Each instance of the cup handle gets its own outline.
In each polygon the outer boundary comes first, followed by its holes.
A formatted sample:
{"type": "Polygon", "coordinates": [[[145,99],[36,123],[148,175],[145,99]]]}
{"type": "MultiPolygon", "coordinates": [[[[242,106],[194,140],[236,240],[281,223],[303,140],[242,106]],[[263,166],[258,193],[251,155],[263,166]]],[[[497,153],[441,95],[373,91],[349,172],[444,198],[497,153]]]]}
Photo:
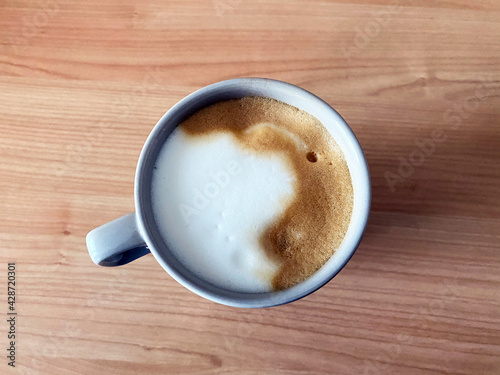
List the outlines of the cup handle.
{"type": "Polygon", "coordinates": [[[87,234],[86,241],[87,247],[91,258],[96,265],[111,267],[123,265],[133,261],[151,252],[146,245],[137,228],[136,217],[136,213],[131,213],[96,228],[87,234]]]}

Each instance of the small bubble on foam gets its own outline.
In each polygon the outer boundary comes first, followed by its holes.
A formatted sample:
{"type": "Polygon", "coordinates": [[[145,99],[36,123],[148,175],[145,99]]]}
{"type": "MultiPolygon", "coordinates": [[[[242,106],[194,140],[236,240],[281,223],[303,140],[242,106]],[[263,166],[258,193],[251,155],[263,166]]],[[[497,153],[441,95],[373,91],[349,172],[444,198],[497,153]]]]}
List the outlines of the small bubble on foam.
{"type": "Polygon", "coordinates": [[[312,162],[313,163],[317,162],[318,161],[318,157],[316,153],[314,152],[308,152],[306,156],[308,161],[312,162]]]}

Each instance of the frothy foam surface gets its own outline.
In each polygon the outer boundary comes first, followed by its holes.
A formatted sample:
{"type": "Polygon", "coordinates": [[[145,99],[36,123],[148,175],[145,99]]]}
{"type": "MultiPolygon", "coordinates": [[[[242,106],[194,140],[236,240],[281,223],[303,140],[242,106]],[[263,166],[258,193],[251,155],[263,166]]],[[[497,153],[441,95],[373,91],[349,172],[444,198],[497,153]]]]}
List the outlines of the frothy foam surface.
{"type": "Polygon", "coordinates": [[[267,227],[285,210],[294,194],[294,175],[284,159],[275,155],[258,155],[239,146],[233,135],[225,131],[205,137],[190,137],[179,126],[169,137],[157,160],[155,172],[153,176],[152,194],[155,218],[164,232],[163,237],[178,260],[201,278],[223,288],[246,292],[263,292],[272,290],[272,279],[280,266],[267,256],[260,245],[259,240],[267,227]]]}
{"type": "Polygon", "coordinates": [[[285,103],[263,97],[246,97],[217,103],[197,112],[179,125],[166,142],[158,158],[153,176],[152,194],[155,217],[164,238],[176,257],[189,269],[211,283],[226,289],[248,292],[258,292],[288,288],[308,278],[325,264],[342,242],[349,225],[353,204],[353,190],[349,170],[343,154],[333,138],[319,120],[307,113],[285,103]]]}

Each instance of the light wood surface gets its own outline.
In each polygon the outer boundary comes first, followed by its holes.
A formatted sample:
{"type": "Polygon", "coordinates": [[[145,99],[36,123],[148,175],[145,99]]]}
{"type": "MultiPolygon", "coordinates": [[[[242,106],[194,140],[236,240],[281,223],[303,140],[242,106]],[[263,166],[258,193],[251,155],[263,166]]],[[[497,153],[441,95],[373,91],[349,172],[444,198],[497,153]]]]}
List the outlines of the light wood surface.
{"type": "MultiPolygon", "coordinates": [[[[0,2],[0,257],[3,283],[7,284],[7,262],[17,263],[17,368],[8,368],[4,350],[0,362],[1,374],[356,374],[500,374],[500,1],[380,1],[350,0],[326,1],[242,1],[238,0],[190,1],[43,1],[7,0],[0,2]],[[335,279],[313,295],[289,305],[269,309],[243,310],[222,306],[202,299],[177,284],[150,255],[122,268],[95,267],[87,253],[84,236],[91,229],[133,210],[133,180],[140,149],[153,126],[169,107],[191,92],[214,81],[245,76],[270,77],[294,83],[319,95],[340,112],[354,130],[367,155],[373,186],[372,213],[364,240],[352,260],[335,279]],[[434,136],[439,142],[425,143],[428,153],[422,158],[417,144],[434,136]],[[397,172],[403,158],[414,163],[397,172]]],[[[9,347],[5,321],[0,331],[0,349],[9,347]]],[[[2,296],[1,316],[7,313],[7,298],[2,296]]]]}

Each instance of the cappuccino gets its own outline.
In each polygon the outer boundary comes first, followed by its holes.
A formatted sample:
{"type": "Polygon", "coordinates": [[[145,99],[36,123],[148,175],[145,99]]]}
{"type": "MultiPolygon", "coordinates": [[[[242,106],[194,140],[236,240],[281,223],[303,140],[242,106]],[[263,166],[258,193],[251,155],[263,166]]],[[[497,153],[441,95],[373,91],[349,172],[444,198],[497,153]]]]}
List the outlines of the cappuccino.
{"type": "Polygon", "coordinates": [[[151,193],[155,219],[164,240],[176,258],[187,268],[203,279],[219,287],[233,291],[255,293],[288,288],[310,277],[326,262],[340,245],[348,228],[353,206],[353,191],[349,171],[342,151],[326,128],[313,116],[285,103],[263,97],[247,97],[216,103],[197,112],[180,124],[168,138],[158,156],[154,169],[151,193]]]}

